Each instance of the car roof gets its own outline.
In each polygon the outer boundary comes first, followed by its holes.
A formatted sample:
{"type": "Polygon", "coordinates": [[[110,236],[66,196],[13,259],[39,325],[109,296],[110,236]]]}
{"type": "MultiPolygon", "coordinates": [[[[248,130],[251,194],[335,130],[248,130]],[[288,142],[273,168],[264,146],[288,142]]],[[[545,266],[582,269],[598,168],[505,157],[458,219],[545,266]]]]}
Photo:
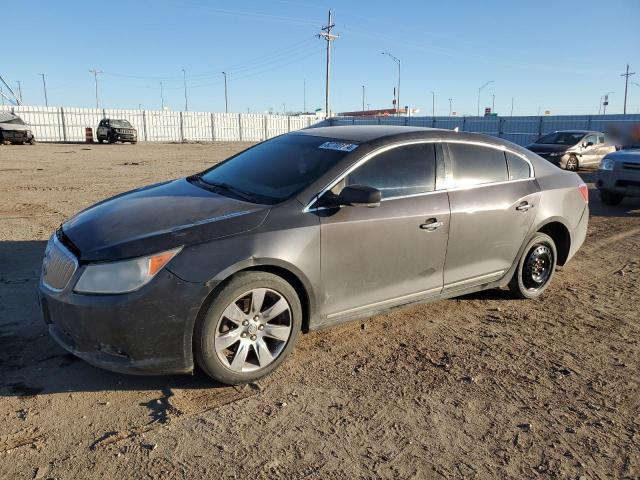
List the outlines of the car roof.
{"type": "Polygon", "coordinates": [[[359,142],[368,142],[398,135],[410,133],[427,133],[444,131],[444,130],[431,128],[389,125],[359,125],[357,126],[342,126],[320,127],[314,127],[297,132],[302,134],[359,142]]]}
{"type": "Polygon", "coordinates": [[[603,132],[596,131],[590,130],[583,130],[578,129],[574,130],[558,130],[550,133],[568,133],[587,134],[603,134],[603,132]]]}

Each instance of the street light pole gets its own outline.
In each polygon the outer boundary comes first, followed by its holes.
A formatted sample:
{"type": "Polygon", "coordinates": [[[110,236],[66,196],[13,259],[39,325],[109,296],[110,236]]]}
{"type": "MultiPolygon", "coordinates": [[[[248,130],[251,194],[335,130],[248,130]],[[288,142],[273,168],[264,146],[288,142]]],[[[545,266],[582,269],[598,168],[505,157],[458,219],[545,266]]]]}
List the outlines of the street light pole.
{"type": "Polygon", "coordinates": [[[222,72],[222,73],[224,77],[224,82],[225,102],[225,113],[228,113],[228,99],[227,80],[227,74],[226,72],[222,72]]]}
{"type": "Polygon", "coordinates": [[[431,91],[432,95],[432,117],[435,117],[435,92],[433,91],[431,91]]]}
{"type": "Polygon", "coordinates": [[[365,111],[365,85],[362,85],[362,111],[365,111]]]}
{"type": "Polygon", "coordinates": [[[188,100],[187,93],[186,74],[186,70],[184,69],[182,69],[183,75],[184,94],[185,102],[185,112],[189,111],[188,110],[188,100]]]}
{"type": "Polygon", "coordinates": [[[390,57],[397,64],[398,68],[397,94],[396,97],[396,114],[399,115],[400,110],[400,94],[401,72],[401,63],[399,59],[392,54],[388,52],[382,52],[383,55],[386,55],[390,57]]]}
{"type": "Polygon", "coordinates": [[[163,83],[164,82],[160,81],[160,86],[161,104],[161,110],[164,111],[164,104],[163,87],[163,83]]]}
{"type": "Polygon", "coordinates": [[[98,83],[98,74],[103,72],[101,71],[96,69],[92,69],[88,71],[94,74],[95,85],[95,89],[96,107],[98,110],[99,106],[98,83]]]}
{"type": "Polygon", "coordinates": [[[45,75],[46,74],[42,73],[38,75],[41,75],[43,84],[43,88],[45,100],[45,106],[49,107],[48,106],[48,101],[46,88],[45,75]]]}
{"type": "Polygon", "coordinates": [[[495,94],[492,94],[492,113],[495,112],[495,94]]]}
{"type": "Polygon", "coordinates": [[[603,105],[603,115],[606,115],[606,108],[608,103],[608,99],[609,95],[614,93],[616,92],[609,91],[611,92],[607,92],[603,97],[604,98],[603,105]]]}
{"type": "Polygon", "coordinates": [[[448,99],[449,101],[449,117],[451,117],[452,113],[452,100],[454,99],[450,98],[448,99]]]}
{"type": "Polygon", "coordinates": [[[477,116],[480,117],[480,98],[482,90],[488,86],[490,84],[495,82],[492,79],[491,81],[487,81],[486,83],[479,87],[478,91],[477,106],[477,116]]]}

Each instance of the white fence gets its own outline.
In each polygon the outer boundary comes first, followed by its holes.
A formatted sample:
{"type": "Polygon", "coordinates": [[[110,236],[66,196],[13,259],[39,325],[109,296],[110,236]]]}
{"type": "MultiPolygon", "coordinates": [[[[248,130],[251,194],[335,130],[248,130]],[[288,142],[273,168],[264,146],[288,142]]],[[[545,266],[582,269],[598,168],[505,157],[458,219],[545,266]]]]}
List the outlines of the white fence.
{"type": "Polygon", "coordinates": [[[183,112],[144,110],[96,109],[65,107],[21,106],[0,105],[0,111],[12,111],[30,125],[37,141],[42,142],[85,142],[85,127],[94,128],[94,139],[97,126],[102,118],[126,119],[138,130],[138,141],[171,142],[198,141],[261,141],[284,133],[309,127],[321,120],[315,117],[233,113],[183,112]]]}
{"type": "Polygon", "coordinates": [[[460,131],[480,133],[500,137],[520,145],[527,145],[545,134],[558,130],[592,130],[605,132],[609,130],[611,126],[631,123],[640,124],[640,114],[629,114],[625,115],[614,114],[610,115],[575,115],[500,117],[496,116],[478,117],[396,117],[392,116],[350,117],[334,117],[329,120],[329,125],[368,125],[372,124],[393,125],[403,125],[450,129],[458,127],[460,131]]]}

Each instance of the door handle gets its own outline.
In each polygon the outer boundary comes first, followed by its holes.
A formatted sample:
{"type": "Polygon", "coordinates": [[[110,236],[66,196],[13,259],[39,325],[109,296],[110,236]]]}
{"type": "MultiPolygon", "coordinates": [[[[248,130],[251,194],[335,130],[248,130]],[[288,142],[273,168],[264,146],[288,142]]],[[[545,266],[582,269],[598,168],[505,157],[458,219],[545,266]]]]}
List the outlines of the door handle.
{"type": "Polygon", "coordinates": [[[525,201],[522,201],[516,208],[516,210],[523,212],[525,212],[529,210],[531,208],[533,208],[533,205],[525,201]]]}
{"type": "Polygon", "coordinates": [[[425,223],[421,224],[420,225],[420,229],[426,230],[428,231],[432,231],[445,224],[441,221],[439,221],[435,218],[429,218],[425,223]]]}

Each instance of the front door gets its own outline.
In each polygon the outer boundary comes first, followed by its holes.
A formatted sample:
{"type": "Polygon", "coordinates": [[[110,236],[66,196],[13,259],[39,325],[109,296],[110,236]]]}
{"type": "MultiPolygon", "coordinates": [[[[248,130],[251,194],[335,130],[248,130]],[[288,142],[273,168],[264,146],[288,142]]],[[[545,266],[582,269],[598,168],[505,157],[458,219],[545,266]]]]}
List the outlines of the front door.
{"type": "Polygon", "coordinates": [[[585,137],[581,142],[581,154],[579,162],[581,166],[586,166],[597,165],[599,162],[601,157],[599,156],[600,147],[598,143],[597,135],[591,134],[585,137]]]}
{"type": "Polygon", "coordinates": [[[460,143],[448,143],[448,182],[451,187],[449,197],[451,210],[450,231],[444,274],[444,290],[452,291],[501,279],[511,266],[532,225],[540,196],[538,184],[532,176],[530,164],[520,156],[488,146],[460,143]]]}
{"type": "Polygon", "coordinates": [[[323,315],[329,320],[338,317],[355,316],[359,313],[404,303],[440,293],[449,227],[449,205],[447,192],[436,192],[436,150],[442,151],[431,142],[393,147],[376,155],[350,173],[332,189],[335,195],[346,185],[366,185],[380,189],[383,197],[380,206],[374,208],[350,206],[320,211],[321,219],[321,271],[323,287],[323,315]]]}

